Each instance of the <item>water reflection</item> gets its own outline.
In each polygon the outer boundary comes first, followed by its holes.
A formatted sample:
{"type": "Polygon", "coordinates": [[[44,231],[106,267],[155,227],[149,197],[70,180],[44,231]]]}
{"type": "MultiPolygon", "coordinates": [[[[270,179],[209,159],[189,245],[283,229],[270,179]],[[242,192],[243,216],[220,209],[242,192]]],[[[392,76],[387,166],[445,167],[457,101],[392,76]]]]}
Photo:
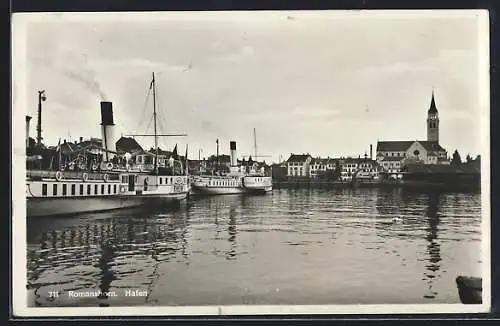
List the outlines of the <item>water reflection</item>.
{"type": "Polygon", "coordinates": [[[236,237],[237,233],[236,220],[236,208],[233,203],[230,207],[229,212],[228,234],[229,235],[228,240],[230,244],[230,250],[227,252],[226,259],[230,260],[234,260],[236,257],[236,237]]]}
{"type": "Polygon", "coordinates": [[[438,213],[439,209],[439,194],[433,193],[428,195],[427,219],[428,223],[426,239],[428,242],[427,248],[428,258],[428,263],[426,266],[427,272],[423,274],[427,278],[428,288],[428,293],[423,298],[432,299],[439,293],[433,290],[433,283],[440,268],[441,257],[440,254],[440,245],[438,241],[438,227],[440,222],[440,218],[438,213]]]}
{"type": "MultiPolygon", "coordinates": [[[[126,280],[130,274],[143,274],[143,284],[152,288],[155,273],[160,263],[173,258],[179,253],[183,260],[188,259],[187,242],[189,222],[186,210],[181,208],[167,213],[144,217],[137,217],[128,215],[103,218],[103,216],[88,216],[70,223],[65,219],[60,219],[61,228],[57,229],[57,221],[52,220],[51,224],[54,229],[40,233],[37,237],[31,238],[27,253],[28,265],[28,290],[33,291],[35,304],[43,306],[59,300],[67,300],[68,291],[90,290],[95,283],[95,291],[101,291],[96,304],[103,306],[110,305],[105,301],[112,298],[108,297],[108,292],[118,288],[136,288],[138,283],[126,280]],[[62,294],[61,299],[49,298],[48,291],[58,291],[62,294]],[[130,265],[130,259],[135,259],[141,263],[130,265]],[[117,280],[120,284],[113,285],[117,280]]],[[[34,224],[43,223],[44,219],[40,219],[34,224]]]]}
{"type": "Polygon", "coordinates": [[[100,299],[104,299],[108,298],[108,292],[110,289],[111,282],[116,279],[115,274],[112,269],[110,265],[116,255],[115,248],[113,244],[105,240],[102,240],[100,246],[101,244],[101,256],[99,259],[97,267],[100,269],[100,282],[99,287],[101,294],[97,297],[100,299]]]}
{"type": "Polygon", "coordinates": [[[85,305],[188,304],[241,304],[241,295],[235,295],[245,289],[245,302],[277,304],[305,304],[407,303],[442,302],[457,297],[452,270],[458,270],[461,263],[473,267],[477,262],[476,256],[453,261],[453,254],[472,245],[471,255],[478,255],[477,245],[480,239],[480,197],[471,195],[422,193],[397,190],[357,189],[283,189],[264,196],[217,196],[191,200],[187,205],[156,212],[119,212],[61,219],[38,219],[28,222],[28,289],[30,293],[30,305],[51,306],[85,305]],[[128,298],[103,295],[99,298],[88,298],[72,301],[65,297],[50,300],[47,291],[58,290],[63,292],[93,289],[105,292],[131,288],[146,289],[148,297],[128,298]]]}

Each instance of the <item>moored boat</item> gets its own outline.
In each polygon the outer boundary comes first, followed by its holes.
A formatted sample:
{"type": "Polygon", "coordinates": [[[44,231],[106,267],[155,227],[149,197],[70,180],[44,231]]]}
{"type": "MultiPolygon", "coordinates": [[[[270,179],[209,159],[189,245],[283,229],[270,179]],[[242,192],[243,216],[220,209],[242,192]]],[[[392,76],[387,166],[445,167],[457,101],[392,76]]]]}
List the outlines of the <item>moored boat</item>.
{"type": "Polygon", "coordinates": [[[144,203],[141,198],[132,194],[126,190],[127,185],[121,182],[121,175],[114,173],[72,172],[55,171],[33,170],[28,170],[26,181],[26,194],[27,216],[31,217],[64,215],[88,212],[93,212],[110,210],[140,206],[144,203]]]}
{"type": "MultiPolygon", "coordinates": [[[[153,169],[146,164],[130,164],[129,158],[124,154],[117,153],[114,129],[112,102],[103,101],[101,105],[101,123],[102,145],[91,145],[80,148],[76,144],[59,142],[57,148],[47,148],[40,143],[36,146],[28,147],[29,141],[29,120],[27,116],[26,198],[27,216],[50,216],[101,211],[174,202],[186,199],[189,191],[189,184],[187,178],[187,173],[175,173],[175,169],[169,169],[164,165],[158,164],[158,151],[156,151],[153,169]],[[69,149],[69,153],[62,155],[62,146],[69,149]]],[[[182,162],[171,157],[169,164],[179,162],[182,170],[182,162]]],[[[155,129],[155,145],[157,142],[156,127],[155,129]]],[[[155,110],[155,125],[156,123],[156,108],[155,110]]]]}
{"type": "MultiPolygon", "coordinates": [[[[158,143],[157,122],[156,97],[156,87],[155,76],[153,72],[149,90],[152,91],[153,99],[153,111],[154,131],[154,135],[134,135],[137,136],[154,136],[154,153],[144,153],[144,160],[136,167],[139,169],[136,173],[124,176],[122,182],[129,184],[130,192],[144,199],[147,204],[165,204],[186,199],[188,195],[190,186],[188,180],[187,157],[188,152],[186,146],[185,164],[181,162],[177,154],[177,144],[168,159],[159,153],[158,143]],[[176,163],[178,163],[177,167],[181,167],[176,169],[176,163]],[[145,161],[149,158],[149,162],[145,161]]],[[[173,135],[160,135],[166,137],[187,136],[184,134],[177,134],[173,135]]]]}
{"type": "Polygon", "coordinates": [[[253,165],[251,158],[248,166],[238,166],[236,154],[236,141],[230,141],[231,159],[231,163],[229,173],[220,175],[204,175],[195,177],[191,185],[191,193],[195,195],[212,195],[233,194],[256,193],[264,193],[272,191],[272,180],[271,176],[266,175],[264,170],[257,171],[257,165],[253,165]]]}

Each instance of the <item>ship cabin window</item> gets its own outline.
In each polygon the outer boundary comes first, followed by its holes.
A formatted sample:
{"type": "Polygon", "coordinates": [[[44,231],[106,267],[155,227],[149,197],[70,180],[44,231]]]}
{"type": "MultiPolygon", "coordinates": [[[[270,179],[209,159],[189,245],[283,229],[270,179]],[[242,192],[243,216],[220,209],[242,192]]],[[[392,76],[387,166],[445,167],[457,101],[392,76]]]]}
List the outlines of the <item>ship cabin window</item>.
{"type": "Polygon", "coordinates": [[[108,194],[112,193],[111,192],[111,185],[108,185],[108,194]]]}
{"type": "Polygon", "coordinates": [[[82,195],[84,194],[84,185],[82,184],[80,184],[79,194],[82,195]]]}
{"type": "Polygon", "coordinates": [[[117,191],[117,187],[116,183],[113,187],[113,191],[116,195],[117,191]]]}
{"type": "Polygon", "coordinates": [[[171,185],[173,183],[173,179],[174,178],[170,177],[170,181],[169,181],[171,185]]]}
{"type": "Polygon", "coordinates": [[[42,184],[42,196],[47,196],[47,184],[42,184]]]}
{"type": "Polygon", "coordinates": [[[76,187],[75,183],[74,185],[73,183],[71,186],[71,195],[75,195],[76,187]]]}
{"type": "Polygon", "coordinates": [[[101,185],[101,194],[104,194],[105,188],[105,186],[103,185],[101,185]]]}
{"type": "Polygon", "coordinates": [[[62,194],[64,197],[67,193],[67,184],[63,184],[62,187],[62,194]]]}
{"type": "Polygon", "coordinates": [[[53,196],[57,196],[57,184],[53,184],[53,196]]]}
{"type": "Polygon", "coordinates": [[[159,179],[159,184],[161,185],[163,180],[160,176],[159,179]]]}
{"type": "Polygon", "coordinates": [[[98,187],[97,183],[94,187],[94,194],[97,195],[98,193],[98,187]]]}
{"type": "Polygon", "coordinates": [[[91,193],[91,185],[87,185],[87,195],[90,195],[91,193]]]}

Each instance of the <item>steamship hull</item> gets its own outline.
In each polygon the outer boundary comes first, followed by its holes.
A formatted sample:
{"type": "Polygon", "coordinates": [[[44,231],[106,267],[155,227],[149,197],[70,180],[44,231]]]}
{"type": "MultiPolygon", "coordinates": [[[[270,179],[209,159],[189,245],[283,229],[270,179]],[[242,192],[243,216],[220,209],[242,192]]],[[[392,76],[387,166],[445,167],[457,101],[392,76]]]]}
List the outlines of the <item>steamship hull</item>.
{"type": "Polygon", "coordinates": [[[191,192],[189,192],[193,195],[223,195],[238,194],[242,194],[247,192],[247,190],[241,187],[220,187],[212,186],[214,187],[192,185],[191,188],[191,192]]]}
{"type": "Polygon", "coordinates": [[[245,176],[242,182],[244,186],[247,190],[248,192],[261,193],[266,193],[272,191],[272,179],[271,177],[261,176],[245,176]]]}
{"type": "Polygon", "coordinates": [[[150,205],[148,204],[154,205],[171,204],[169,203],[180,202],[186,200],[188,196],[188,192],[182,192],[180,193],[175,193],[160,195],[156,194],[148,195],[141,195],[141,197],[145,205],[150,205]]]}
{"type": "Polygon", "coordinates": [[[238,177],[236,178],[232,177],[228,178],[220,177],[205,177],[198,181],[195,181],[191,186],[191,194],[196,195],[218,195],[241,194],[251,194],[266,193],[272,191],[272,183],[270,177],[238,177]],[[232,182],[236,185],[231,185],[232,182]]]}
{"type": "Polygon", "coordinates": [[[100,197],[50,198],[27,198],[27,217],[60,216],[87,213],[109,211],[113,210],[137,207],[143,205],[141,198],[136,198],[129,196],[118,196],[114,197],[108,197],[104,198],[100,197]]]}

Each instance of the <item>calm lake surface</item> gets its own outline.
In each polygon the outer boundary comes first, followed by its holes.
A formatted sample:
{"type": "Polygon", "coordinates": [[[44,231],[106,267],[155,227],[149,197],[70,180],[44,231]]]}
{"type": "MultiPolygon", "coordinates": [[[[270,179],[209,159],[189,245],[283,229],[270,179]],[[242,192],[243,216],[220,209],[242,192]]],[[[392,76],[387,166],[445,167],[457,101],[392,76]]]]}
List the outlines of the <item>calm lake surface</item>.
{"type": "Polygon", "coordinates": [[[28,250],[27,255],[29,306],[92,306],[276,304],[323,304],[460,303],[454,279],[459,275],[481,276],[481,194],[449,193],[433,194],[403,190],[357,189],[280,189],[266,195],[254,196],[221,196],[190,199],[178,207],[159,211],[127,210],[62,218],[35,218],[28,220],[28,250]],[[110,294],[107,298],[73,296],[99,290],[110,294]],[[127,296],[127,290],[140,290],[144,296],[127,296]],[[51,297],[48,291],[59,291],[58,298],[51,297]]]}

